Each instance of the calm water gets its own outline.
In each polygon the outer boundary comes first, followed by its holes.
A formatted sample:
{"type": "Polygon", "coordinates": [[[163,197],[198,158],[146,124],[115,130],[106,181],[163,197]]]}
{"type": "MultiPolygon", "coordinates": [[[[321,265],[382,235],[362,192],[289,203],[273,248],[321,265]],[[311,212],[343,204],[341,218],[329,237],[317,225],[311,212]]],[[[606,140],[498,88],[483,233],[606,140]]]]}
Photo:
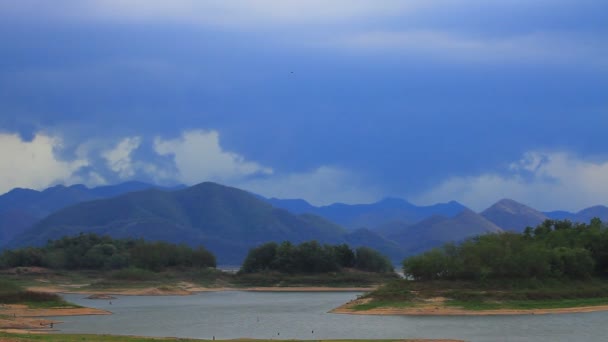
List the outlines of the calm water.
{"type": "Polygon", "coordinates": [[[190,296],[118,296],[110,305],[109,301],[84,299],[82,295],[65,295],[66,300],[79,304],[113,311],[113,315],[99,316],[62,317],[56,319],[66,322],[57,326],[62,332],[81,333],[107,333],[127,335],[164,336],[228,339],[243,337],[258,338],[305,339],[354,338],[456,338],[471,341],[608,341],[608,312],[550,315],[531,315],[496,317],[424,317],[343,315],[326,313],[331,309],[355,297],[359,293],[284,293],[276,292],[264,293],[231,291],[202,293],[190,296]]]}

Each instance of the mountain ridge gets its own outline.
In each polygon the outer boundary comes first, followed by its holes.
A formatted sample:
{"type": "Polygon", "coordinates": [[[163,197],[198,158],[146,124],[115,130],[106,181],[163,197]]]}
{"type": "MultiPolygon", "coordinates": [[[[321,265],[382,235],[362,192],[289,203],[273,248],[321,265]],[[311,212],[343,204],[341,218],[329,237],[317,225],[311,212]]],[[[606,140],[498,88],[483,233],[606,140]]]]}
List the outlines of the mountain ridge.
{"type": "MultiPolygon", "coordinates": [[[[82,232],[91,232],[109,235],[118,238],[125,237],[144,238],[148,240],[161,240],[192,245],[199,244],[204,245],[218,256],[218,260],[223,263],[240,263],[249,248],[268,241],[284,241],[301,242],[309,240],[317,240],[323,243],[331,243],[356,242],[356,234],[349,238],[349,232],[338,225],[323,218],[309,214],[294,215],[286,210],[275,207],[246,191],[209,182],[205,182],[191,187],[175,191],[164,191],[152,189],[128,193],[117,197],[86,202],[62,209],[42,220],[29,230],[15,238],[11,245],[41,244],[50,239],[55,239],[67,234],[73,235],[82,232]]],[[[372,232],[376,246],[390,250],[395,254],[400,252],[388,241],[372,232]]],[[[402,255],[391,255],[397,259],[402,255]]]]}

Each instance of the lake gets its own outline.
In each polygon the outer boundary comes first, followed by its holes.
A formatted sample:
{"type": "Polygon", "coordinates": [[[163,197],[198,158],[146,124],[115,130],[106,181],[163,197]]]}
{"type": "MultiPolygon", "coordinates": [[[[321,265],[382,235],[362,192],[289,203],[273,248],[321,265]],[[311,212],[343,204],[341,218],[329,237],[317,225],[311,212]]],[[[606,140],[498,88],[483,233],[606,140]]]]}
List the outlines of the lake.
{"type": "Polygon", "coordinates": [[[608,312],[545,315],[433,317],[423,316],[375,316],[331,314],[327,311],[357,297],[358,292],[257,292],[227,291],[223,292],[207,292],[189,296],[117,296],[113,301],[85,299],[83,295],[63,295],[68,301],[85,306],[113,311],[114,315],[61,317],[55,319],[65,322],[56,326],[61,332],[179,337],[210,339],[230,339],[243,337],[256,338],[307,339],[372,338],[451,338],[475,341],[603,341],[608,338],[608,312]]]}

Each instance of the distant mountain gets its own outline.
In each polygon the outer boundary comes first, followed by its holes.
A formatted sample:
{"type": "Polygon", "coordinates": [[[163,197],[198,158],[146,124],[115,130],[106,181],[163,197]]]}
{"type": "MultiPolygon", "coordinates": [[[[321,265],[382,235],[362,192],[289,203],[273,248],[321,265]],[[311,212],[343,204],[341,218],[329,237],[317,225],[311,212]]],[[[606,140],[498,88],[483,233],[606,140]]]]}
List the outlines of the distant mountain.
{"type": "Polygon", "coordinates": [[[558,220],[570,219],[576,215],[576,213],[572,213],[567,211],[559,210],[556,211],[544,212],[543,213],[544,215],[551,219],[558,220]]]}
{"type": "Polygon", "coordinates": [[[440,246],[448,242],[459,242],[470,237],[491,233],[498,233],[503,231],[502,229],[482,216],[466,208],[463,212],[452,218],[436,215],[412,225],[402,225],[400,231],[394,227],[386,238],[395,242],[409,254],[416,254],[422,252],[431,248],[440,246]]]}
{"type": "MultiPolygon", "coordinates": [[[[249,248],[268,241],[281,241],[288,240],[296,243],[314,239],[324,243],[358,242],[357,235],[351,235],[343,228],[318,216],[310,214],[295,215],[283,209],[275,208],[254,195],[242,190],[207,182],[183,190],[173,191],[148,190],[130,193],[117,197],[81,203],[61,210],[42,220],[31,229],[18,236],[11,244],[17,246],[42,244],[49,239],[56,239],[66,235],[73,235],[82,232],[94,232],[100,234],[108,234],[114,237],[140,237],[150,240],[161,240],[193,245],[202,244],[216,254],[220,263],[241,263],[249,248]]],[[[373,241],[377,242],[376,247],[395,246],[376,235],[373,241]]]]}
{"type": "Polygon", "coordinates": [[[347,243],[354,248],[362,246],[370,247],[379,251],[385,255],[389,256],[393,261],[399,263],[405,255],[406,252],[400,245],[381,236],[375,232],[364,228],[360,228],[349,233],[345,238],[347,243]]]}
{"type": "Polygon", "coordinates": [[[109,186],[103,186],[90,189],[83,185],[77,185],[67,186],[59,185],[40,191],[20,188],[16,188],[0,196],[0,245],[7,242],[14,236],[30,227],[36,222],[53,212],[77,203],[98,199],[111,197],[130,192],[157,187],[150,184],[139,182],[127,182],[121,184],[109,186]]]}
{"type": "Polygon", "coordinates": [[[386,198],[380,201],[369,204],[355,204],[353,205],[338,203],[326,206],[316,207],[301,199],[280,199],[272,198],[266,200],[274,206],[288,210],[294,213],[310,213],[324,217],[349,229],[368,228],[373,230],[378,227],[390,222],[414,223],[433,215],[442,215],[450,217],[454,216],[463,211],[466,207],[457,202],[442,203],[429,206],[416,206],[402,199],[394,198],[386,198]]]}
{"type": "Polygon", "coordinates": [[[8,242],[16,235],[21,232],[23,232],[37,222],[38,218],[27,213],[27,212],[16,209],[10,209],[0,213],[0,246],[4,243],[8,242]]]}
{"type": "Polygon", "coordinates": [[[588,223],[592,218],[596,217],[601,219],[602,221],[607,222],[608,220],[608,207],[601,205],[597,205],[582,210],[576,213],[566,212],[568,211],[555,211],[543,213],[547,216],[552,219],[559,220],[567,219],[574,222],[581,222],[588,223]]]}
{"type": "Polygon", "coordinates": [[[481,213],[481,215],[498,226],[507,231],[522,232],[528,226],[534,227],[541,223],[548,218],[545,214],[527,206],[510,199],[502,199],[481,213]]]}

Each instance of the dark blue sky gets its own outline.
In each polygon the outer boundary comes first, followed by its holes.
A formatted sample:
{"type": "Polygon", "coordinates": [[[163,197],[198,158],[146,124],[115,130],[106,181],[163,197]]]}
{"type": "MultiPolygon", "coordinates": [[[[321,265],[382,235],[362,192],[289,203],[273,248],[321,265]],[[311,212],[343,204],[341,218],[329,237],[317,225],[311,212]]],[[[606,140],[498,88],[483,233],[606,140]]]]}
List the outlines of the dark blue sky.
{"type": "Polygon", "coordinates": [[[238,186],[270,196],[304,198],[318,204],[334,202],[369,202],[385,196],[400,196],[421,204],[456,199],[479,210],[506,196],[543,209],[579,209],[591,204],[608,204],[608,4],[604,1],[376,1],[268,1],[31,1],[4,1],[0,5],[0,138],[2,180],[0,192],[17,186],[41,188],[56,183],[82,182],[92,185],[135,179],[164,183],[195,183],[210,180],[238,186]]]}

